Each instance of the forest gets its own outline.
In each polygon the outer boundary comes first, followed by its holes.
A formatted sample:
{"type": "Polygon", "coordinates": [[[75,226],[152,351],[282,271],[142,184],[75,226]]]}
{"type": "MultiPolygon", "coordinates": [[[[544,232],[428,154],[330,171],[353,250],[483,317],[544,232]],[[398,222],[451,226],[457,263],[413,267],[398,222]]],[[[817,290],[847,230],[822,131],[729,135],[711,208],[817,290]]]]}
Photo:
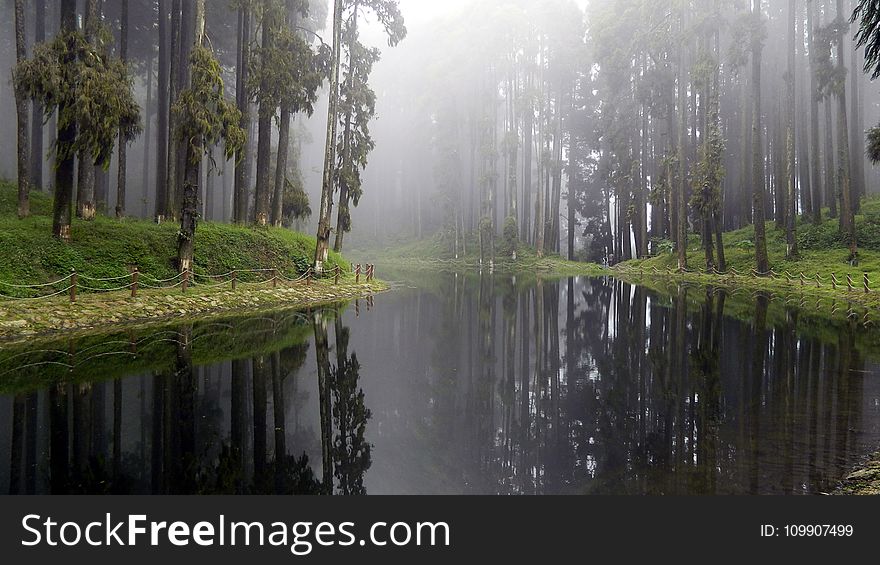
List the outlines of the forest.
{"type": "Polygon", "coordinates": [[[620,494],[814,494],[880,491],[880,202],[880,104],[873,81],[880,77],[880,0],[58,0],[0,0],[0,152],[0,489],[11,493],[294,494],[620,494]]]}
{"type": "Polygon", "coordinates": [[[198,220],[258,226],[285,226],[317,234],[313,269],[320,273],[330,248],[339,252],[349,231],[358,250],[433,238],[456,257],[474,255],[481,264],[516,258],[517,249],[608,265],[671,253],[678,269],[727,270],[723,233],[751,226],[747,243],[756,273],[769,273],[768,229],[784,238],[785,259],[797,259],[805,231],[834,219],[850,265],[859,262],[860,235],[856,220],[878,177],[872,163],[880,154],[880,113],[870,80],[878,73],[878,5],[868,0],[554,0],[469,3],[416,20],[409,40],[400,4],[391,0],[82,1],[6,0],[1,60],[12,71],[0,87],[0,105],[17,116],[2,125],[9,148],[0,160],[0,173],[17,181],[18,217],[28,216],[30,190],[53,194],[52,235],[68,241],[71,219],[133,216],[178,224],[177,269],[191,265],[198,220]],[[701,253],[698,262],[686,252],[696,239],[701,253]]]}

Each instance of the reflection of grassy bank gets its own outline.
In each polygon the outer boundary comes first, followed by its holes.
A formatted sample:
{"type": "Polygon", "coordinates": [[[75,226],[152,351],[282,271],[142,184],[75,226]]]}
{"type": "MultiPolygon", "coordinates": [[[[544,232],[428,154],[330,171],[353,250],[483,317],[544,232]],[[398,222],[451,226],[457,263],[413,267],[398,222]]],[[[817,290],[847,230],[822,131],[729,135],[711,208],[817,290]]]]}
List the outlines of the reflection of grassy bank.
{"type": "Polygon", "coordinates": [[[266,283],[258,285],[241,284],[235,292],[226,287],[218,288],[196,287],[183,294],[180,289],[140,291],[135,299],[127,291],[101,294],[83,294],[72,304],[64,297],[33,301],[7,301],[0,304],[0,339],[24,339],[29,336],[64,330],[66,335],[75,330],[106,331],[106,326],[120,324],[135,325],[182,317],[208,317],[232,311],[245,311],[252,313],[274,308],[306,307],[364,297],[387,289],[387,285],[378,281],[354,283],[354,277],[346,277],[336,286],[332,280],[315,281],[310,286],[302,282],[290,287],[280,283],[277,289],[266,283]]]}
{"type": "Polygon", "coordinates": [[[880,495],[880,452],[873,454],[866,462],[843,479],[839,488],[836,494],[853,495],[880,495]]]}
{"type": "MultiPolygon", "coordinates": [[[[314,330],[309,314],[291,309],[275,310],[259,316],[249,312],[247,317],[218,317],[197,323],[178,321],[142,328],[122,328],[113,333],[46,338],[4,345],[0,357],[0,394],[16,394],[41,389],[58,382],[89,382],[119,378],[128,375],[147,372],[162,373],[172,370],[179,354],[181,330],[192,328],[191,336],[187,331],[189,352],[193,365],[210,365],[230,360],[247,359],[281,350],[307,341],[314,330]]],[[[343,304],[327,304],[327,316],[334,317],[343,304]]]]}

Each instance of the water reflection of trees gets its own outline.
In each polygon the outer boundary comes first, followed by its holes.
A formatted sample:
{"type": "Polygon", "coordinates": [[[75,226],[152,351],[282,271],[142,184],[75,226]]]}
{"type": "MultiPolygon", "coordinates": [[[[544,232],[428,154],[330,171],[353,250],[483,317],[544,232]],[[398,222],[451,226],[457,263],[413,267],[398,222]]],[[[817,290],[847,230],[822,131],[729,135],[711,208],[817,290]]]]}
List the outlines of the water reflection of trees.
{"type": "Polygon", "coordinates": [[[438,459],[456,461],[461,483],[474,492],[531,493],[591,492],[636,493],[817,492],[829,490],[863,449],[858,431],[862,412],[864,359],[856,347],[854,326],[841,324],[830,333],[805,332],[796,311],[773,307],[763,295],[747,302],[726,297],[723,293],[683,287],[668,297],[616,281],[595,279],[517,284],[507,277],[494,275],[450,284],[435,332],[436,353],[431,358],[437,377],[430,391],[432,415],[429,425],[438,459]],[[739,319],[724,314],[732,306],[739,319]]]}
{"type": "Polygon", "coordinates": [[[360,367],[356,354],[348,352],[348,331],[339,312],[332,310],[313,315],[302,315],[293,323],[303,330],[290,329],[290,321],[271,316],[258,323],[271,331],[256,339],[250,326],[243,338],[263,347],[251,346],[252,356],[206,365],[193,365],[194,327],[185,325],[163,334],[162,341],[175,347],[160,368],[148,362],[151,372],[108,381],[79,379],[75,382],[57,382],[44,390],[14,395],[11,404],[10,458],[7,462],[9,493],[65,493],[262,494],[310,494],[334,491],[334,476],[340,494],[364,494],[363,475],[370,466],[370,445],[365,436],[370,413],[358,384],[360,367]],[[330,345],[316,331],[315,357],[329,369],[319,391],[323,419],[326,403],[328,423],[322,419],[318,436],[303,414],[307,409],[310,386],[302,382],[312,331],[305,331],[319,320],[335,319],[337,364],[329,364],[330,345]],[[330,456],[330,474],[318,478],[308,455],[317,444],[330,456]]]}

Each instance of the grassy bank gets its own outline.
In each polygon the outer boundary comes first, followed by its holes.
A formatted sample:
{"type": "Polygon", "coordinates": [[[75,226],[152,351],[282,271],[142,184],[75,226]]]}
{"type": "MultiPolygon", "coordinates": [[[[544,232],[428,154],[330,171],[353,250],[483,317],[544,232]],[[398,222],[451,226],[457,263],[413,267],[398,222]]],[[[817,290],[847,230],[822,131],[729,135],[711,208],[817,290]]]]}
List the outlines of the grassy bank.
{"type": "MultiPolygon", "coordinates": [[[[375,262],[381,267],[387,266],[414,269],[460,271],[474,271],[480,269],[480,261],[478,245],[475,238],[470,238],[465,246],[467,253],[460,253],[457,258],[449,249],[449,244],[437,236],[426,239],[392,244],[382,250],[380,255],[376,250],[354,248],[346,254],[352,257],[375,257],[375,262]]],[[[497,250],[494,266],[495,272],[516,274],[527,273],[548,276],[560,276],[594,274],[601,274],[607,271],[595,264],[570,261],[551,253],[539,258],[533,249],[521,246],[517,250],[517,259],[515,260],[497,250]]]]}
{"type": "Polygon", "coordinates": [[[51,237],[51,197],[37,192],[31,196],[32,217],[21,220],[16,217],[16,192],[9,183],[0,182],[0,340],[15,340],[63,330],[67,333],[100,329],[119,324],[146,324],[178,317],[204,317],[232,311],[253,311],[278,307],[307,306],[347,300],[387,289],[383,283],[358,281],[348,273],[350,266],[339,254],[331,253],[328,270],[339,266],[344,274],[337,286],[332,279],[319,280],[310,285],[303,280],[290,282],[309,270],[316,240],[287,229],[242,227],[206,222],[199,225],[196,237],[194,265],[195,283],[184,293],[180,287],[168,289],[150,288],[150,281],[172,279],[178,274],[174,264],[178,226],[172,223],[157,225],[153,221],[99,217],[90,222],[73,221],[71,243],[63,243],[51,237]],[[22,285],[40,285],[66,277],[74,268],[79,278],[77,301],[72,304],[65,289],[69,281],[37,288],[22,288],[22,285]],[[128,290],[102,292],[130,284],[129,270],[137,265],[141,279],[136,298],[128,290]],[[217,275],[242,270],[235,292],[228,278],[212,280],[197,275],[217,275]],[[266,281],[266,273],[248,273],[247,270],[276,269],[284,277],[274,286],[266,281]],[[58,292],[58,296],[40,298],[58,292]]]}
{"type": "Polygon", "coordinates": [[[340,280],[338,285],[326,278],[308,285],[302,282],[295,284],[280,284],[275,289],[268,283],[241,284],[234,292],[227,286],[213,288],[203,286],[191,288],[185,294],[179,289],[141,291],[135,299],[127,292],[95,293],[81,296],[74,304],[64,297],[32,301],[7,301],[0,304],[0,339],[8,343],[23,340],[32,341],[35,336],[63,331],[66,336],[104,332],[113,325],[144,326],[177,318],[200,319],[240,312],[255,313],[276,308],[310,307],[365,297],[388,289],[387,285],[377,281],[356,283],[354,277],[349,276],[340,280]]]}
{"type": "Polygon", "coordinates": [[[839,233],[837,219],[827,218],[827,210],[820,225],[799,221],[797,228],[799,253],[797,258],[786,258],[785,230],[778,229],[773,222],[767,222],[767,246],[772,275],[759,277],[752,274],[755,265],[754,242],[754,228],[750,226],[723,234],[727,272],[721,275],[706,272],[704,252],[697,237],[691,236],[687,250],[689,272],[677,273],[677,256],[672,253],[662,253],[652,258],[623,262],[615,271],[623,277],[636,281],[663,278],[672,278],[735,288],[742,288],[808,296],[816,298],[841,299],[867,307],[880,307],[880,198],[871,198],[863,202],[861,213],[856,216],[857,238],[859,245],[858,259],[853,265],[848,262],[849,251],[839,233]],[[868,273],[870,293],[864,293],[862,285],[864,273],[868,273]],[[847,274],[854,281],[854,289],[851,293],[847,287],[847,274]],[[840,282],[835,290],[832,285],[831,274],[840,282]],[[804,285],[799,279],[802,272],[804,276],[804,285]]]}
{"type": "MultiPolygon", "coordinates": [[[[74,269],[83,276],[95,278],[111,278],[128,274],[130,267],[136,265],[142,273],[157,279],[166,279],[177,274],[174,264],[178,226],[174,223],[159,224],[145,220],[99,217],[89,222],[74,220],[72,227],[72,241],[66,244],[51,237],[51,196],[38,192],[31,195],[32,216],[23,220],[16,218],[16,193],[11,183],[0,181],[0,283],[28,284],[43,283],[66,276],[74,269]]],[[[203,221],[197,228],[193,272],[200,274],[221,274],[236,269],[242,270],[276,268],[289,275],[305,272],[311,263],[315,246],[315,239],[286,229],[244,227],[203,221]]],[[[348,263],[340,256],[331,252],[329,269],[339,265],[348,270],[348,263]]],[[[15,295],[16,290],[0,285],[0,294],[15,295]]]]}

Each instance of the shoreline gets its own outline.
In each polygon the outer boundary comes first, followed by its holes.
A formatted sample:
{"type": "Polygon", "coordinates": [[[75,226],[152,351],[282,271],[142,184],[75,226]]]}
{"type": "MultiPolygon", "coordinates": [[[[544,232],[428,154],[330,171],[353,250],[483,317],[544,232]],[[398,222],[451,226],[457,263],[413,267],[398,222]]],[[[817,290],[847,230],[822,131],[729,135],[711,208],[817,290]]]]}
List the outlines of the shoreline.
{"type": "Polygon", "coordinates": [[[191,287],[185,294],[179,290],[143,290],[133,299],[128,291],[79,295],[76,302],[71,302],[65,296],[37,302],[24,300],[0,302],[0,345],[41,337],[56,337],[60,334],[84,335],[121,327],[137,327],[161,324],[180,319],[204,319],[238,313],[257,312],[273,309],[297,309],[369,297],[390,289],[389,285],[381,281],[360,282],[342,279],[337,286],[330,280],[314,281],[311,285],[301,284],[271,288],[243,288],[236,291],[205,287],[191,287]]]}

